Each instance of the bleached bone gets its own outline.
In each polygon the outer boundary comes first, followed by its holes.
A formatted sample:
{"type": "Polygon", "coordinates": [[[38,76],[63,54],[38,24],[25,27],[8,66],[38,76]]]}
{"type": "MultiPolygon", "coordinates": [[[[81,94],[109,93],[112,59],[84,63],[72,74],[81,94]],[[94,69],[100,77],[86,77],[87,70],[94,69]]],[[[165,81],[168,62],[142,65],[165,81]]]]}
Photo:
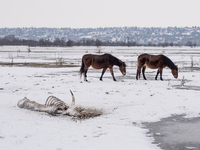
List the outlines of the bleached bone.
{"type": "Polygon", "coordinates": [[[50,107],[54,106],[58,108],[58,109],[65,110],[69,108],[69,106],[64,102],[58,98],[54,96],[49,96],[46,101],[45,104],[46,107],[50,107]]]}
{"type": "Polygon", "coordinates": [[[46,101],[45,105],[40,104],[35,102],[36,101],[32,101],[25,97],[25,98],[19,101],[17,105],[21,108],[23,108],[35,111],[46,112],[52,115],[59,115],[57,114],[63,115],[67,115],[83,119],[93,117],[98,116],[102,114],[102,112],[103,111],[92,108],[80,106],[75,106],[75,99],[73,94],[71,90],[70,90],[72,97],[72,101],[71,105],[68,105],[64,102],[58,98],[54,96],[49,96],[46,101]]]}
{"type": "Polygon", "coordinates": [[[75,105],[75,98],[71,90],[70,91],[70,92],[72,96],[72,101],[71,105],[75,105]]]}
{"type": "Polygon", "coordinates": [[[55,106],[47,107],[44,105],[38,103],[34,101],[29,100],[29,99],[25,97],[17,103],[18,107],[26,109],[35,111],[46,112],[53,115],[56,114],[57,114],[58,107],[55,106]]]}
{"type": "MultiPolygon", "coordinates": [[[[66,110],[69,108],[68,104],[67,104],[58,98],[54,96],[49,96],[46,101],[45,104],[46,108],[47,107],[55,106],[59,108],[57,109],[66,110]]],[[[75,99],[73,94],[71,90],[70,91],[70,92],[72,96],[72,101],[71,105],[75,105],[75,99]]]]}

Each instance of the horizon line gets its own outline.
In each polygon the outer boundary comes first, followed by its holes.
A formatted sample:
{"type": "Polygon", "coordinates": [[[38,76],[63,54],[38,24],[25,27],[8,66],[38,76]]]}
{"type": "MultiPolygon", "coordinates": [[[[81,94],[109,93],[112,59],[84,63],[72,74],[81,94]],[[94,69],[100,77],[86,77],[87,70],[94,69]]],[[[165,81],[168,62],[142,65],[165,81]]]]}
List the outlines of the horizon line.
{"type": "Polygon", "coordinates": [[[50,28],[54,29],[52,28],[60,29],[64,28],[75,29],[91,29],[106,28],[130,28],[134,27],[141,28],[195,28],[193,27],[198,28],[200,28],[200,26],[174,26],[162,27],[158,27],[152,26],[153,27],[148,26],[150,27],[145,26],[147,27],[143,26],[123,26],[119,27],[121,26],[115,27],[116,26],[110,27],[79,27],[81,28],[75,27],[36,27],[30,26],[32,27],[0,27],[0,29],[9,28],[7,29],[16,28],[50,28]]]}

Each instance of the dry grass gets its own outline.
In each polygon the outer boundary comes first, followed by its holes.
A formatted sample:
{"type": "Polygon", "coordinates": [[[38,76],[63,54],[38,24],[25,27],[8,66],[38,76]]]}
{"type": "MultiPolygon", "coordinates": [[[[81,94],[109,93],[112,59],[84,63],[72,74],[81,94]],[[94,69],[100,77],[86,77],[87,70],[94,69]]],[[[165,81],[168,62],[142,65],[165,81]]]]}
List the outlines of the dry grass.
{"type": "Polygon", "coordinates": [[[94,108],[79,106],[78,106],[74,108],[75,110],[76,111],[80,114],[76,116],[78,117],[76,118],[82,119],[86,119],[96,117],[101,115],[102,114],[102,110],[99,110],[94,108]]]}
{"type": "Polygon", "coordinates": [[[62,63],[64,64],[52,63],[10,63],[0,62],[0,65],[3,66],[10,66],[25,67],[29,67],[44,68],[60,68],[65,67],[63,68],[68,67],[80,67],[79,65],[71,64],[66,64],[62,63]]]}
{"type": "Polygon", "coordinates": [[[182,67],[184,68],[180,68],[179,71],[180,72],[189,72],[196,71],[200,71],[200,67],[182,67]]]}

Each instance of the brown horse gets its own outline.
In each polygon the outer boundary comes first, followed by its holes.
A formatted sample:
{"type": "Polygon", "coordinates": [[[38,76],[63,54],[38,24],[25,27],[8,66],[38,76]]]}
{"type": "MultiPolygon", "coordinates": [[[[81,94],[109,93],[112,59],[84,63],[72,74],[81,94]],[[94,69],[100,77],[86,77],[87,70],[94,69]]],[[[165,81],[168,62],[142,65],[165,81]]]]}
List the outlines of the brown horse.
{"type": "Polygon", "coordinates": [[[112,54],[95,55],[91,54],[87,54],[82,57],[82,65],[80,69],[80,74],[82,75],[84,72],[84,80],[87,81],[87,72],[90,66],[91,66],[95,69],[102,69],[103,67],[102,73],[100,79],[102,82],[102,78],[107,68],[109,68],[110,71],[114,81],[116,81],[115,76],[114,78],[113,67],[114,65],[119,66],[119,69],[124,76],[126,73],[126,64],[117,58],[111,55],[112,54]]]}
{"type": "Polygon", "coordinates": [[[174,77],[174,78],[178,78],[178,67],[167,57],[161,54],[162,55],[152,55],[148,54],[144,53],[146,54],[141,54],[138,58],[138,65],[136,78],[138,81],[138,75],[140,79],[141,67],[142,69],[142,73],[145,80],[146,80],[145,73],[146,66],[152,69],[157,69],[158,67],[158,69],[155,79],[156,81],[159,73],[160,73],[160,80],[164,80],[162,78],[162,72],[163,68],[167,67],[170,68],[174,77]]]}

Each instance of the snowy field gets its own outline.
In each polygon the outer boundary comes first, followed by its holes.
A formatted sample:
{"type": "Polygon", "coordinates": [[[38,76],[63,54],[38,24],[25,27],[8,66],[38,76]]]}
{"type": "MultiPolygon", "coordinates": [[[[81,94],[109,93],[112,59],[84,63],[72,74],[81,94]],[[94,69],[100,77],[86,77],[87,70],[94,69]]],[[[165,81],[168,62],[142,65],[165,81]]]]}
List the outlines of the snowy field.
{"type": "Polygon", "coordinates": [[[1,65],[0,80],[0,150],[45,150],[43,149],[53,150],[80,149],[85,150],[122,150],[160,150],[158,146],[152,143],[155,139],[146,135],[147,129],[142,128],[142,122],[153,122],[158,121],[162,118],[177,114],[186,114],[186,117],[195,117],[200,116],[200,103],[199,99],[200,81],[200,48],[178,47],[161,48],[147,47],[103,47],[99,48],[93,47],[74,47],[70,48],[40,47],[30,47],[30,52],[28,52],[28,47],[21,46],[0,46],[0,61],[1,65]],[[17,102],[25,96],[31,100],[44,104],[48,96],[53,95],[70,104],[71,102],[71,96],[69,90],[72,90],[75,96],[76,104],[79,105],[102,109],[103,113],[101,116],[84,120],[75,120],[68,116],[51,116],[45,113],[22,109],[17,106],[17,102]],[[127,73],[124,77],[116,66],[114,71],[116,82],[112,80],[109,70],[104,74],[103,81],[99,81],[101,70],[88,69],[88,82],[84,82],[80,77],[79,72],[82,56],[88,53],[98,54],[101,53],[109,53],[126,62],[127,66],[127,73]],[[137,56],[143,53],[158,54],[163,54],[169,57],[179,68],[179,75],[178,79],[173,78],[170,69],[166,68],[163,71],[163,77],[164,81],[154,80],[157,70],[146,69],[146,81],[141,77],[139,81],[135,80],[137,63],[137,56]],[[19,63],[23,64],[30,63],[63,64],[58,67],[21,67],[14,65],[19,63]],[[4,65],[11,62],[13,66],[4,65]],[[65,64],[70,67],[62,67],[65,64]]]}

